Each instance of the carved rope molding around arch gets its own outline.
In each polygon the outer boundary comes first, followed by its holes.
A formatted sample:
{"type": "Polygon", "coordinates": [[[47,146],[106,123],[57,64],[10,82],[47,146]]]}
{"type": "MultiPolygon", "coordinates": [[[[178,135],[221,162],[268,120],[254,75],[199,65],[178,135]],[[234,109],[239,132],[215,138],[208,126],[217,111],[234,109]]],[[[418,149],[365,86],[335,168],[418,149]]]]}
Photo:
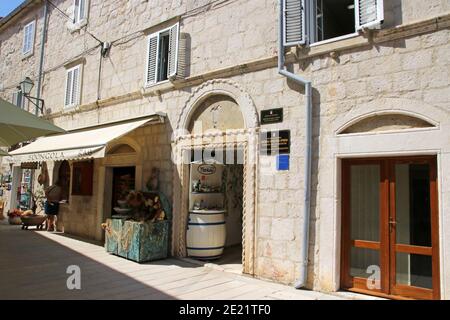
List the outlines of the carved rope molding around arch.
{"type": "Polygon", "coordinates": [[[188,124],[190,117],[197,107],[207,98],[213,95],[217,95],[221,94],[229,96],[234,99],[239,106],[244,118],[245,125],[247,129],[255,128],[259,127],[259,122],[258,115],[255,104],[248,93],[235,82],[227,79],[213,79],[215,80],[210,80],[199,86],[193,91],[182,108],[176,126],[178,132],[182,132],[183,130],[187,130],[188,124]]]}

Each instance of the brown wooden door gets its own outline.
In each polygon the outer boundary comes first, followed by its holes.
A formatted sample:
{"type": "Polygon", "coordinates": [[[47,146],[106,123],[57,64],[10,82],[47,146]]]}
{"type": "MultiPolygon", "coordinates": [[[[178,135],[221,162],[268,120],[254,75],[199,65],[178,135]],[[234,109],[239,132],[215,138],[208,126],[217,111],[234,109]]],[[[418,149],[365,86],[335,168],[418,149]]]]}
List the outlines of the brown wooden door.
{"type": "Polygon", "coordinates": [[[438,226],[436,168],[436,157],[409,157],[407,158],[360,159],[343,160],[342,171],[342,251],[341,282],[343,288],[382,296],[427,299],[439,299],[439,275],[438,226]]]}

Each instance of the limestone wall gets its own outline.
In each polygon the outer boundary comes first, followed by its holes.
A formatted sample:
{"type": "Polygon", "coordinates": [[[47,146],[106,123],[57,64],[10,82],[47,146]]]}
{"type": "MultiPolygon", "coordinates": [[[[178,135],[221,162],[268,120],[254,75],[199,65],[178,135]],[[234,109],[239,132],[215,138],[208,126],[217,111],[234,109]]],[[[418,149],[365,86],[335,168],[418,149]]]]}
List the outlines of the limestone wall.
{"type": "MultiPolygon", "coordinates": [[[[99,51],[94,40],[82,31],[68,32],[62,17],[51,10],[43,92],[47,107],[55,114],[52,119],[57,125],[71,129],[162,112],[168,113],[165,126],[151,126],[129,134],[143,149],[139,160],[143,170],[142,180],[146,181],[152,166],[161,168],[164,192],[171,197],[174,166],[169,162],[171,149],[170,140],[183,106],[202,81],[179,87],[145,93],[142,89],[145,64],[146,38],[140,31],[149,28],[148,33],[158,28],[157,24],[181,14],[181,32],[189,33],[191,40],[190,76],[199,75],[218,68],[231,67],[250,60],[275,57],[277,36],[277,4],[275,0],[227,1],[131,1],[125,2],[92,0],[88,30],[101,39],[111,41],[119,39],[113,46],[109,57],[103,60],[100,89],[97,93],[99,51]],[[84,66],[81,110],[74,113],[55,113],[62,111],[66,62],[79,57],[84,66]],[[102,100],[112,98],[97,107],[87,106],[96,102],[98,94],[102,100]],[[115,96],[127,94],[131,97],[114,100],[115,96]]],[[[308,286],[323,290],[336,291],[339,286],[339,189],[338,154],[344,153],[352,143],[335,139],[337,123],[356,110],[369,113],[384,107],[391,110],[409,108],[442,124],[438,129],[443,131],[449,117],[450,34],[448,27],[442,30],[374,44],[369,41],[352,49],[338,50],[333,59],[327,52],[313,57],[302,56],[288,67],[296,73],[312,80],[314,90],[312,218],[310,228],[309,271],[308,286]]],[[[250,96],[258,112],[266,108],[283,107],[285,115],[283,124],[264,126],[263,129],[290,129],[292,138],[290,172],[274,172],[274,157],[260,157],[256,175],[255,276],[291,284],[299,277],[301,227],[303,211],[305,101],[303,89],[278,75],[274,59],[267,66],[230,73],[217,73],[217,78],[226,78],[250,96]]],[[[0,82],[3,86],[2,97],[8,97],[23,76],[38,67],[27,69],[27,62],[14,57],[21,36],[17,34],[18,26],[0,30],[1,52],[0,82]]],[[[432,17],[450,10],[448,0],[404,0],[392,2],[393,27],[432,17]]],[[[100,217],[96,200],[73,197],[72,204],[76,210],[70,213],[74,220],[73,232],[96,238],[100,217]],[[93,226],[81,227],[82,222],[93,226]]],[[[403,145],[390,145],[390,139],[370,140],[362,153],[368,155],[437,150],[443,154],[442,161],[448,158],[448,140],[440,139],[429,149],[424,145],[408,149],[408,143],[414,143],[414,137],[397,134],[408,139],[403,145]]],[[[450,233],[448,191],[450,184],[443,171],[439,171],[443,191],[441,213],[442,229],[447,238],[450,233]]],[[[54,2],[67,10],[71,0],[54,2]]],[[[96,180],[95,193],[100,182],[96,180]]]]}

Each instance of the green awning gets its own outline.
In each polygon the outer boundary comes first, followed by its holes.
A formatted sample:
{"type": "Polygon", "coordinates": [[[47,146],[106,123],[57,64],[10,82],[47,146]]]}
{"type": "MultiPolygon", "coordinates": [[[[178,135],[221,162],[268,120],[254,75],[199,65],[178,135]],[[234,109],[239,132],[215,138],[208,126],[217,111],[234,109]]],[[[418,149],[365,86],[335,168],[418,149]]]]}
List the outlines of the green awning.
{"type": "Polygon", "coordinates": [[[16,144],[20,142],[28,141],[35,138],[55,133],[62,133],[66,131],[54,125],[48,121],[42,119],[0,98],[0,146],[8,147],[16,144]]]}

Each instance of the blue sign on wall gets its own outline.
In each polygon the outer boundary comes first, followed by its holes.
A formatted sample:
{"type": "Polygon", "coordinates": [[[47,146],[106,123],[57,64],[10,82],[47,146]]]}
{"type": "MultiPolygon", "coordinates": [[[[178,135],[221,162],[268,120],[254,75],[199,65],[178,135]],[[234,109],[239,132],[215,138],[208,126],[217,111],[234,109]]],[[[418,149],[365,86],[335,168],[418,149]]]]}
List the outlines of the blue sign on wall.
{"type": "Polygon", "coordinates": [[[290,156],[287,154],[280,154],[282,155],[277,155],[276,162],[276,166],[278,171],[287,171],[289,170],[290,160],[290,156]]]}

